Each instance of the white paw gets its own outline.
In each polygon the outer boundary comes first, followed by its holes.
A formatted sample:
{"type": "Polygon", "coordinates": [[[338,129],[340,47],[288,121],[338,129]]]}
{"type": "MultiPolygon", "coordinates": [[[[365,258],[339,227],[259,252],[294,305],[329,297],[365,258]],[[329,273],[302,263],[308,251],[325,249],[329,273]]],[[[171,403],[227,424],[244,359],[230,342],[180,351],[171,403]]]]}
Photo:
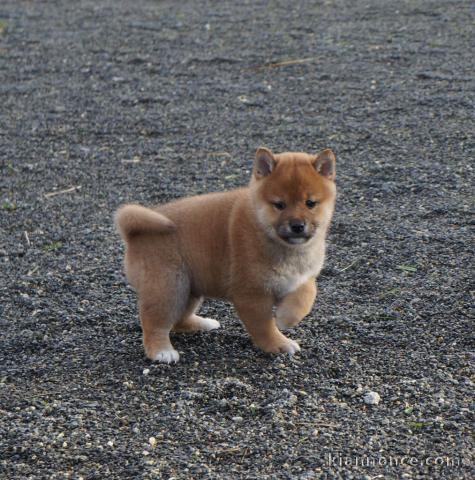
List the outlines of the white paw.
{"type": "Polygon", "coordinates": [[[220,322],[216,320],[210,318],[206,318],[197,316],[200,322],[200,329],[204,331],[208,331],[220,328],[220,322]]]}
{"type": "Polygon", "coordinates": [[[170,348],[157,352],[153,358],[153,361],[170,364],[170,363],[174,363],[178,362],[179,358],[179,353],[174,348],[170,347],[170,348]]]}
{"type": "Polygon", "coordinates": [[[283,353],[288,353],[289,355],[293,355],[301,350],[299,344],[291,339],[287,339],[287,342],[281,345],[279,350],[283,353]]]}
{"type": "Polygon", "coordinates": [[[298,343],[288,338],[281,334],[280,338],[274,339],[274,342],[258,345],[261,349],[268,353],[275,354],[285,354],[294,355],[295,353],[300,351],[300,347],[298,343]]]}

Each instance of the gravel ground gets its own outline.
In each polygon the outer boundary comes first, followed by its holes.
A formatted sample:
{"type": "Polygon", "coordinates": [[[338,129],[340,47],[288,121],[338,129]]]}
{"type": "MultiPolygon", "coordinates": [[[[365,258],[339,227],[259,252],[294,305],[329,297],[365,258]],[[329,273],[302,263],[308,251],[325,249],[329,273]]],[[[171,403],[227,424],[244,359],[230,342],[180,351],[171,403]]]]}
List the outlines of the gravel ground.
{"type": "Polygon", "coordinates": [[[474,479],[473,323],[470,317],[472,232],[474,121],[473,3],[468,0],[243,2],[120,0],[40,1],[2,0],[0,7],[0,308],[1,312],[0,387],[1,479],[209,478],[271,479],[350,478],[474,479]],[[276,151],[332,149],[337,153],[339,196],[317,303],[311,315],[290,335],[301,342],[303,353],[292,358],[267,356],[254,349],[230,305],[210,300],[203,307],[204,313],[223,322],[223,330],[173,338],[182,360],[174,366],[152,364],[144,358],[134,292],[126,285],[121,269],[123,248],[111,224],[112,211],[123,202],[157,203],[192,194],[228,189],[247,183],[255,149],[263,143],[276,151]]]}

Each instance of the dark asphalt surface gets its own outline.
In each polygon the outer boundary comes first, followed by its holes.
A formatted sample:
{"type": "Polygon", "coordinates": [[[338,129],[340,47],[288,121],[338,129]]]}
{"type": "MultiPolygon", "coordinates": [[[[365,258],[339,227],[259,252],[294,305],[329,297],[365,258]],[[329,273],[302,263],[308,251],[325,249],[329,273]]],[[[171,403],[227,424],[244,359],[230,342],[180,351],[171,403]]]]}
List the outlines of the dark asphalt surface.
{"type": "Polygon", "coordinates": [[[290,479],[330,478],[359,479],[468,479],[474,476],[474,367],[473,283],[470,266],[473,256],[474,48],[474,7],[471,1],[321,1],[231,2],[126,0],[32,1],[3,0],[0,4],[0,410],[0,477],[7,479],[203,478],[290,479]],[[330,235],[327,264],[319,282],[319,297],[311,315],[290,335],[301,342],[302,353],[294,357],[269,357],[254,349],[229,304],[208,300],[202,311],[222,322],[222,330],[173,338],[182,360],[174,366],[152,364],[144,358],[133,290],[127,287],[121,272],[123,248],[113,229],[111,216],[118,205],[129,200],[149,205],[187,195],[232,188],[247,183],[255,149],[262,143],[276,151],[333,149],[337,153],[339,199],[330,235]],[[366,405],[364,396],[371,391],[381,395],[379,405],[366,405]]]}

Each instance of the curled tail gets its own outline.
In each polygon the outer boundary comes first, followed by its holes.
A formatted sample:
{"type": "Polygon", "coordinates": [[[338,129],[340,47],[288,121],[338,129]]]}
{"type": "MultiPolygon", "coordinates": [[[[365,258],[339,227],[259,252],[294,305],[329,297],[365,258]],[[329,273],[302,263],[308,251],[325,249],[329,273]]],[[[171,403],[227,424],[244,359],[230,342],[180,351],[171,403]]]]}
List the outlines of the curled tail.
{"type": "Polygon", "coordinates": [[[129,241],[132,237],[142,233],[170,233],[176,230],[176,225],[164,215],[143,206],[132,204],[121,206],[117,211],[114,218],[116,227],[121,236],[125,241],[129,241]]]}

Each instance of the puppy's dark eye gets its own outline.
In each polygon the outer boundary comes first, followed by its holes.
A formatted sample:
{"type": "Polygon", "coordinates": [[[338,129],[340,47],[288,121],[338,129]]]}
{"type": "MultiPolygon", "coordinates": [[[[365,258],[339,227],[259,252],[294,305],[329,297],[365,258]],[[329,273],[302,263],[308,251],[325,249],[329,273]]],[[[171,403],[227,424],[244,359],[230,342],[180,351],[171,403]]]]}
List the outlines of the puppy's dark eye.
{"type": "Polygon", "coordinates": [[[282,201],[277,201],[279,202],[273,202],[273,206],[277,209],[280,210],[284,210],[286,208],[286,204],[282,201]]]}
{"type": "Polygon", "coordinates": [[[307,200],[306,202],[306,206],[310,209],[312,209],[316,206],[317,202],[312,200],[307,200]]]}

